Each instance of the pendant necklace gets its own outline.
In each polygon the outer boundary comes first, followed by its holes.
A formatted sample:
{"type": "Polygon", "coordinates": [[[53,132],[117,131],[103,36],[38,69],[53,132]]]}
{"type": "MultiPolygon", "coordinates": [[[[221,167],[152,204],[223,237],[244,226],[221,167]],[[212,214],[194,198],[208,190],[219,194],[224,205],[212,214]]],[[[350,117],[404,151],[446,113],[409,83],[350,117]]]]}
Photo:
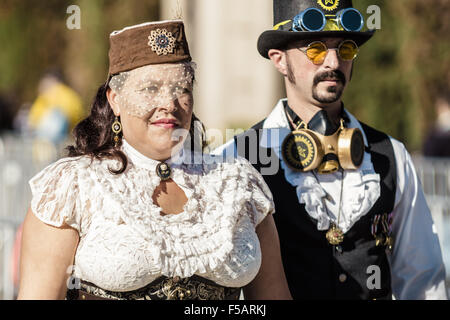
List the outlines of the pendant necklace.
{"type": "Polygon", "coordinates": [[[167,163],[163,162],[160,162],[156,167],[156,174],[160,177],[162,181],[166,181],[166,180],[170,179],[170,178],[172,171],[170,167],[167,163]]]}
{"type": "MultiPolygon", "coordinates": [[[[337,220],[336,223],[331,222],[331,228],[327,231],[326,236],[326,238],[330,244],[336,246],[343,242],[344,237],[344,233],[339,227],[340,218],[342,205],[343,187],[344,173],[343,169],[342,171],[341,187],[340,194],[339,207],[337,220]]],[[[325,202],[324,201],[324,205],[327,212],[328,214],[328,209],[325,202]]],[[[319,183],[319,181],[317,177],[314,172],[313,173],[319,183]]],[[[329,213],[328,216],[330,216],[329,213]]]]}

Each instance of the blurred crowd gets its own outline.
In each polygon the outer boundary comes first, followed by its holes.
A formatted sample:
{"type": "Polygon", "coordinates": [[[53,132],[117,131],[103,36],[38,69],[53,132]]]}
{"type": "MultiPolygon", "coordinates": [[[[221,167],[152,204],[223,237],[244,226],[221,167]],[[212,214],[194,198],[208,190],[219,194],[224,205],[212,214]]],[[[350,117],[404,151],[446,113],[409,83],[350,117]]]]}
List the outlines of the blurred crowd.
{"type": "Polygon", "coordinates": [[[423,155],[429,157],[450,157],[450,91],[448,87],[440,88],[435,104],[436,121],[434,126],[428,134],[423,145],[423,155]]]}
{"type": "Polygon", "coordinates": [[[65,84],[61,73],[57,71],[49,71],[43,75],[37,87],[37,95],[35,100],[31,103],[23,103],[19,109],[14,112],[13,107],[7,99],[0,97],[0,103],[2,115],[0,131],[9,131],[23,137],[47,141],[54,144],[58,144],[65,140],[68,134],[81,119],[84,115],[84,111],[81,99],[78,93],[65,84]]]}

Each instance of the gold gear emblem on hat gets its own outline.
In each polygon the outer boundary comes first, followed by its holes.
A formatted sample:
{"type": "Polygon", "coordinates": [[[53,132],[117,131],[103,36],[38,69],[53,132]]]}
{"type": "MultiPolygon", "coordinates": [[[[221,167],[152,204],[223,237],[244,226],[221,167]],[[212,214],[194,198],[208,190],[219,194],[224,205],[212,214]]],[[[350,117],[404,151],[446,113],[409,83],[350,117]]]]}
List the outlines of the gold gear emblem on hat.
{"type": "Polygon", "coordinates": [[[165,29],[156,29],[158,30],[153,30],[148,38],[149,40],[148,44],[154,52],[158,55],[166,55],[173,52],[174,47],[175,49],[175,43],[176,39],[172,35],[172,33],[165,29]]]}
{"type": "Polygon", "coordinates": [[[299,170],[309,167],[314,160],[316,152],[313,144],[309,137],[299,132],[294,132],[287,136],[283,144],[282,149],[282,153],[285,160],[288,165],[293,168],[299,170]]]}
{"type": "Polygon", "coordinates": [[[338,6],[339,4],[339,0],[317,0],[317,2],[323,9],[327,11],[331,11],[335,10],[338,6]]]}

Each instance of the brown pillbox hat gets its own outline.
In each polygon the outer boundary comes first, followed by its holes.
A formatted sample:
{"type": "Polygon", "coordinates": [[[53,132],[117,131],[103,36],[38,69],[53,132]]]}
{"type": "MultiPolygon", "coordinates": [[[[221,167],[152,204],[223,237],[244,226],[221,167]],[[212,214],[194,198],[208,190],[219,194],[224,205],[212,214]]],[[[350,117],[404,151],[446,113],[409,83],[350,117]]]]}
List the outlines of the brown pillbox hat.
{"type": "Polygon", "coordinates": [[[170,21],[150,22],[128,27],[119,31],[115,31],[110,34],[109,65],[109,75],[113,75],[122,72],[131,70],[145,65],[182,62],[191,61],[188,45],[185,34],[183,21],[179,20],[168,20],[170,21]]]}

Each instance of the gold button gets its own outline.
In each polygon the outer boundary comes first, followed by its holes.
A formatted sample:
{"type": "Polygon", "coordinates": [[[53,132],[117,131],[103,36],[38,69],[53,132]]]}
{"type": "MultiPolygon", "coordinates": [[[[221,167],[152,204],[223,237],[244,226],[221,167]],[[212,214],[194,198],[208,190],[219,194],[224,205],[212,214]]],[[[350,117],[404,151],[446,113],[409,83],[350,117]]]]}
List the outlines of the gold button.
{"type": "Polygon", "coordinates": [[[84,294],[81,296],[82,300],[85,300],[86,298],[86,296],[84,294]]]}
{"type": "Polygon", "coordinates": [[[340,276],[339,274],[339,281],[342,283],[346,281],[347,280],[347,276],[345,274],[341,274],[340,276]]]}

